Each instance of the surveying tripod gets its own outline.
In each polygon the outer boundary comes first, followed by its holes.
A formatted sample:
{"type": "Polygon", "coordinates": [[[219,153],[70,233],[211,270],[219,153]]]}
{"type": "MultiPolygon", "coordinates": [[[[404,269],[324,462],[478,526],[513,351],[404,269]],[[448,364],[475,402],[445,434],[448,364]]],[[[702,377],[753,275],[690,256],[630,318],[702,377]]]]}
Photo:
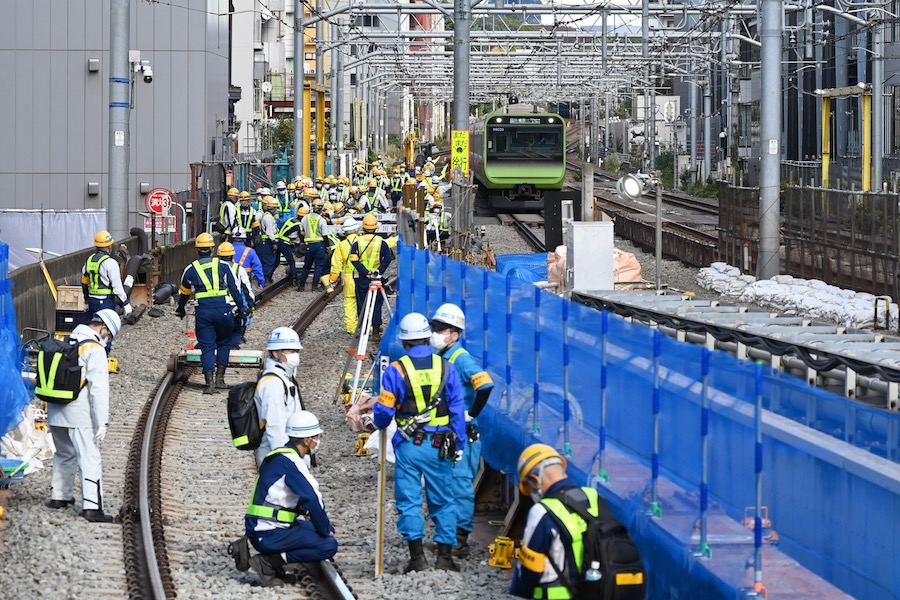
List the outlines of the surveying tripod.
{"type": "MultiPolygon", "coordinates": [[[[360,311],[355,337],[356,347],[347,349],[347,357],[337,391],[335,402],[343,396],[346,398],[344,402],[346,409],[355,404],[362,386],[360,382],[363,364],[368,357],[368,345],[371,334],[370,332],[377,300],[379,296],[383,299],[384,305],[387,309],[389,320],[394,316],[387,295],[387,294],[379,277],[370,281],[363,305],[360,311]],[[352,380],[348,381],[350,363],[355,359],[356,363],[352,380]]],[[[367,374],[367,379],[374,370],[375,363],[374,360],[367,374]]]]}

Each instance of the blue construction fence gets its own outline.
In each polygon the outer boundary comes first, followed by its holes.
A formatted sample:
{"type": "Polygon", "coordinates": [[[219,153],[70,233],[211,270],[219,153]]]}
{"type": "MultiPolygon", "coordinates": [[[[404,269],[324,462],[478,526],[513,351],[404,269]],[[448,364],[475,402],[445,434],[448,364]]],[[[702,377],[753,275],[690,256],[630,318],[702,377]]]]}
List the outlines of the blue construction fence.
{"type": "Polygon", "coordinates": [[[22,358],[21,346],[17,331],[16,317],[13,305],[12,291],[13,283],[8,276],[9,246],[0,240],[0,382],[4,382],[0,387],[0,436],[4,435],[18,424],[22,417],[22,409],[31,400],[21,377],[22,358]]]}
{"type": "MultiPolygon", "coordinates": [[[[735,582],[746,581],[746,565],[734,565],[734,576],[722,575],[715,542],[710,540],[713,558],[698,568],[696,531],[690,529],[703,510],[718,507],[739,524],[747,507],[756,506],[756,484],[762,478],[762,502],[780,539],[780,550],[829,583],[859,598],[897,598],[900,587],[900,465],[876,454],[896,456],[900,415],[875,409],[868,411],[786,374],[716,351],[674,340],[657,331],[558,297],[526,282],[401,244],[395,325],[409,311],[431,315],[444,301],[458,304],[468,317],[463,343],[493,377],[496,387],[480,419],[485,461],[515,478],[517,456],[529,443],[542,442],[554,446],[567,456],[570,474],[587,484],[598,483],[617,517],[626,523],[647,557],[651,597],[697,597],[698,589],[734,596],[735,582]],[[819,432],[765,408],[820,402],[855,412],[855,422],[867,421],[865,450],[842,441],[840,432],[819,432]],[[655,494],[663,478],[681,488],[675,493],[692,512],[680,539],[651,536],[651,522],[666,523],[666,513],[655,494]],[[623,496],[617,491],[615,469],[604,467],[613,450],[641,468],[629,468],[627,478],[643,478],[623,496]],[[662,513],[662,521],[647,515],[655,509],[662,513]]],[[[761,545],[761,531],[751,538],[751,547],[761,545]]]]}

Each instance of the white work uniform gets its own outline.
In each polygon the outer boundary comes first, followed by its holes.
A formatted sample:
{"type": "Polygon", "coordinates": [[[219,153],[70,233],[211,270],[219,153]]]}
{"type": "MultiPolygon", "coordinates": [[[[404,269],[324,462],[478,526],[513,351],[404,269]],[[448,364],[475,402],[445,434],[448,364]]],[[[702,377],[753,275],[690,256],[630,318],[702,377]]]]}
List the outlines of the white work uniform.
{"type": "Polygon", "coordinates": [[[234,202],[230,200],[225,200],[221,209],[221,224],[225,229],[227,234],[228,233],[234,234],[239,227],[236,217],[237,215],[237,208],[234,202]]]}
{"type": "MultiPolygon", "coordinates": [[[[125,291],[120,273],[119,263],[113,258],[104,260],[100,265],[98,269],[99,279],[101,286],[112,290],[114,295],[120,300],[123,305],[128,303],[128,298],[125,291]]],[[[102,300],[106,298],[106,295],[100,295],[90,294],[90,297],[102,300]]],[[[82,274],[86,276],[86,263],[82,270],[82,274]]]]}
{"type": "Polygon", "coordinates": [[[262,235],[266,235],[268,239],[274,243],[276,234],[277,234],[278,230],[275,218],[272,213],[267,211],[262,217],[260,221],[260,228],[262,235]]]}
{"type": "Polygon", "coordinates": [[[76,468],[80,469],[82,477],[83,510],[102,510],[102,468],[100,451],[94,436],[95,429],[108,424],[109,412],[109,374],[105,344],[98,333],[87,325],[77,325],[70,337],[76,341],[89,340],[97,343],[86,343],[79,348],[79,363],[82,368],[82,378],[87,382],[75,400],[67,404],[48,403],[48,423],[56,451],[53,459],[51,500],[70,500],[74,498],[73,491],[76,468]]]}
{"type": "Polygon", "coordinates": [[[257,386],[254,398],[260,421],[265,424],[262,441],[256,453],[258,467],[270,451],[285,445],[289,441],[285,430],[288,417],[295,412],[304,409],[299,388],[292,375],[288,373],[284,365],[270,357],[266,359],[263,376],[257,386]],[[283,383],[287,385],[287,395],[283,383]]]}

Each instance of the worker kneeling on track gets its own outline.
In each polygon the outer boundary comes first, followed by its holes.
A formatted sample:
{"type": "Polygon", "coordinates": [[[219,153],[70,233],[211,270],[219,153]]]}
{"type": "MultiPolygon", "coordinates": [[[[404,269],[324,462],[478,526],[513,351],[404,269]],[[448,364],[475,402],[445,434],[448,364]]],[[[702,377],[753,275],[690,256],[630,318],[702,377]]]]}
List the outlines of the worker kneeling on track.
{"type": "Polygon", "coordinates": [[[302,410],[289,416],[285,430],[288,437],[288,443],[269,452],[259,469],[259,473],[245,518],[246,534],[251,543],[261,554],[251,557],[249,563],[260,577],[263,585],[267,587],[284,585],[285,579],[285,563],[311,562],[331,559],[339,547],[334,535],[334,528],[327,516],[317,480],[311,475],[304,458],[319,451],[323,431],[317,418],[310,412],[302,410]]]}

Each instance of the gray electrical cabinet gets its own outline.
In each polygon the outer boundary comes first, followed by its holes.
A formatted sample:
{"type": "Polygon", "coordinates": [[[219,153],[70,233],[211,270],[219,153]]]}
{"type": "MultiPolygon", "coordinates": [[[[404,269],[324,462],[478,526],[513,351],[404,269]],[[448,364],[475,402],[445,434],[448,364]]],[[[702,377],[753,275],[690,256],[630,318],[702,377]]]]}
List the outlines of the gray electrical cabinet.
{"type": "Polygon", "coordinates": [[[567,273],[568,289],[581,291],[614,290],[614,269],[613,262],[614,240],[614,225],[612,221],[600,222],[587,222],[569,221],[567,231],[567,273]]]}

